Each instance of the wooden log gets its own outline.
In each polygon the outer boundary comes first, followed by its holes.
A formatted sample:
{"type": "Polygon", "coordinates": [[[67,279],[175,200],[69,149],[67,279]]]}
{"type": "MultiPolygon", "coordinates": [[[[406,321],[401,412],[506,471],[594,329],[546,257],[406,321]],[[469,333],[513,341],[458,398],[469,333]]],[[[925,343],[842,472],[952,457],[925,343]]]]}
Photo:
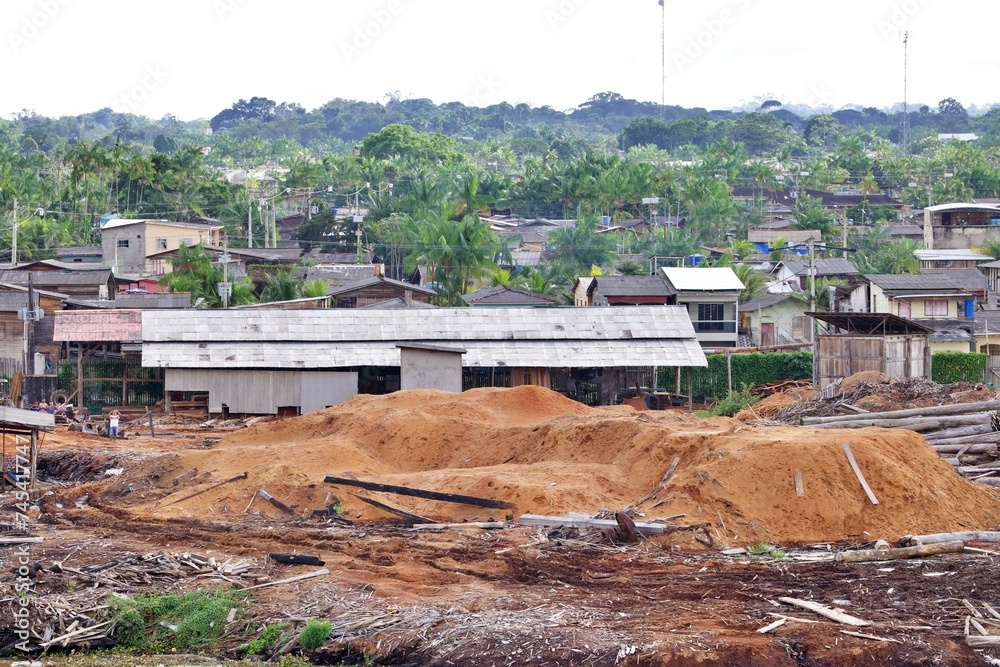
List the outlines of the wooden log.
{"type": "MultiPolygon", "coordinates": [[[[560,527],[570,527],[604,529],[609,528],[613,530],[619,527],[617,521],[587,518],[562,516],[564,517],[529,514],[525,514],[518,518],[518,523],[525,526],[560,527]]],[[[661,535],[671,531],[671,527],[666,525],[640,522],[635,522],[635,529],[637,533],[645,535],[661,535]]]]}
{"type": "Polygon", "coordinates": [[[971,635],[966,637],[967,643],[970,648],[996,648],[1000,647],[1000,636],[979,636],[971,635]]]}
{"type": "Polygon", "coordinates": [[[248,478],[248,473],[244,471],[244,473],[222,481],[207,488],[188,495],[182,498],[166,503],[163,507],[185,501],[203,494],[229,483],[248,478]]]}
{"type": "Polygon", "coordinates": [[[1000,443],[1000,432],[987,433],[968,436],[942,439],[934,441],[934,445],[959,444],[971,444],[990,443],[1000,443]]]}
{"type": "Polygon", "coordinates": [[[487,530],[496,530],[506,528],[505,522],[464,522],[462,523],[444,523],[418,524],[413,526],[411,530],[420,531],[427,531],[456,529],[473,528],[487,530]]]}
{"type": "Polygon", "coordinates": [[[0,537],[0,545],[28,544],[41,543],[45,542],[43,537],[23,537],[0,537]]]}
{"type": "Polygon", "coordinates": [[[803,425],[811,425],[841,421],[849,421],[861,419],[890,419],[929,416],[972,414],[1000,410],[1000,400],[972,403],[967,403],[905,409],[901,410],[853,415],[842,415],[827,417],[809,417],[803,418],[803,425]]]}
{"type": "Polygon", "coordinates": [[[172,485],[176,486],[182,483],[190,480],[197,476],[198,472],[198,468],[194,468],[184,472],[172,479],[172,485]]]}
{"type": "Polygon", "coordinates": [[[833,559],[838,562],[852,563],[895,560],[962,552],[965,546],[963,541],[953,541],[898,548],[882,549],[870,549],[838,552],[833,559]]]}
{"type": "Polygon", "coordinates": [[[242,589],[243,590],[251,590],[290,583],[310,578],[324,575],[330,573],[329,569],[324,568],[312,572],[281,580],[260,584],[242,589]]]}
{"type": "Polygon", "coordinates": [[[766,634],[776,629],[787,622],[787,619],[781,618],[763,627],[759,628],[756,632],[762,634],[766,634]]]}
{"type": "Polygon", "coordinates": [[[324,566],[325,562],[315,556],[303,555],[297,555],[278,553],[270,553],[268,558],[282,564],[298,565],[324,566]]]}
{"type": "Polygon", "coordinates": [[[778,600],[783,603],[812,611],[831,620],[844,624],[859,627],[870,626],[869,622],[845,613],[837,609],[831,608],[815,602],[787,597],[779,597],[778,600]]]}
{"type": "Polygon", "coordinates": [[[981,454],[998,452],[998,445],[994,443],[980,443],[978,444],[940,444],[932,444],[932,449],[939,454],[952,453],[956,453],[960,452],[964,449],[966,453],[973,454],[981,454]]]}
{"type": "Polygon", "coordinates": [[[946,424],[941,420],[927,420],[914,418],[910,419],[891,420],[881,419],[861,420],[839,423],[810,425],[810,428],[819,429],[850,429],[874,427],[879,428],[893,428],[909,430],[916,432],[933,431],[942,428],[946,424]]]}
{"type": "Polygon", "coordinates": [[[878,505],[879,502],[866,480],[854,456],[849,443],[844,442],[842,446],[848,459],[849,463],[866,494],[873,505],[878,505]]]}
{"type": "Polygon", "coordinates": [[[993,428],[991,424],[987,423],[973,425],[954,428],[948,428],[924,434],[925,439],[929,444],[933,441],[973,435],[983,434],[993,432],[993,428]]]}
{"type": "Polygon", "coordinates": [[[913,546],[955,541],[972,542],[984,542],[995,543],[1000,542],[1000,531],[966,531],[964,532],[944,533],[910,536],[905,536],[898,541],[901,546],[913,546]]]}
{"type": "Polygon", "coordinates": [[[263,489],[258,489],[255,493],[255,495],[268,502],[275,507],[287,514],[294,516],[296,513],[293,509],[284,503],[276,499],[263,489]]]}
{"type": "Polygon", "coordinates": [[[373,499],[358,495],[352,494],[361,501],[387,512],[401,517],[418,524],[429,524],[436,523],[432,520],[424,517],[383,503],[373,499]]]}
{"type": "Polygon", "coordinates": [[[957,472],[962,475],[974,475],[980,473],[984,473],[992,471],[1000,471],[1000,464],[996,463],[990,465],[976,466],[960,466],[956,468],[957,472]]]}
{"type": "Polygon", "coordinates": [[[1000,488],[1000,478],[996,477],[990,477],[988,478],[982,478],[975,480],[975,483],[983,484],[991,487],[1000,488]]]}
{"type": "Polygon", "coordinates": [[[332,484],[354,486],[370,490],[391,493],[447,502],[499,509],[513,509],[515,505],[509,502],[464,495],[443,493],[393,485],[380,484],[376,483],[339,477],[328,476],[324,478],[324,482],[332,484]]]}

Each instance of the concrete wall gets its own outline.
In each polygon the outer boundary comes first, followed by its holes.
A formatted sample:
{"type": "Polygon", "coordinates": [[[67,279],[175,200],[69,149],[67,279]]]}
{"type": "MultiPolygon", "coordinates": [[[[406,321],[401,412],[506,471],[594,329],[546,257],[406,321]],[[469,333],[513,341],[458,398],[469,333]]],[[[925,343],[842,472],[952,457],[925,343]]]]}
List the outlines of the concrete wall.
{"type": "Polygon", "coordinates": [[[119,273],[132,274],[139,274],[144,270],[146,259],[143,225],[138,224],[102,230],[101,236],[102,250],[105,265],[114,269],[119,273]],[[128,241],[128,248],[120,248],[116,245],[120,239],[128,241]]]}
{"type": "Polygon", "coordinates": [[[457,393],[462,391],[462,355],[459,353],[401,348],[401,389],[435,389],[457,393]]]}
{"type": "Polygon", "coordinates": [[[357,372],[315,372],[194,369],[165,369],[165,391],[205,392],[209,394],[209,412],[220,413],[225,405],[232,414],[276,414],[281,407],[297,407],[303,413],[342,403],[358,393],[357,372]]]}

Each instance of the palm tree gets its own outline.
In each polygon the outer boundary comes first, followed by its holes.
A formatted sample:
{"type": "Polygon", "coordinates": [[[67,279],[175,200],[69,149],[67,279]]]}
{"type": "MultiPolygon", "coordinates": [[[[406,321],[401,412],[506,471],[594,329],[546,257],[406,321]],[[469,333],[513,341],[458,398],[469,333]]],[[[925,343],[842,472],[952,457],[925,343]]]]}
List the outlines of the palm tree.
{"type": "Polygon", "coordinates": [[[281,268],[267,275],[264,289],[261,298],[261,302],[270,302],[291,301],[301,297],[301,287],[298,280],[286,269],[281,268]]]}
{"type": "MultiPolygon", "coordinates": [[[[173,270],[162,278],[159,283],[172,292],[190,292],[193,303],[202,298],[206,307],[219,307],[223,304],[218,292],[218,283],[222,282],[224,277],[223,268],[205,250],[200,244],[193,247],[180,246],[177,257],[169,259],[173,270]]],[[[242,305],[256,302],[253,280],[247,277],[232,284],[232,291],[229,301],[230,305],[242,305]]]]}

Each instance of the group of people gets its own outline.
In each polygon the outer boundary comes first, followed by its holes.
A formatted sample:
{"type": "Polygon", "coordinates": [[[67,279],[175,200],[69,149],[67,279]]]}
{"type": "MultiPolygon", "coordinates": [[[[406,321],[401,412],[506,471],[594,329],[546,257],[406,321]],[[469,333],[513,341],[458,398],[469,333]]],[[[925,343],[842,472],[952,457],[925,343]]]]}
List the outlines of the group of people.
{"type": "Polygon", "coordinates": [[[59,407],[54,403],[49,403],[43,399],[40,401],[36,401],[28,408],[33,411],[47,412],[54,415],[59,407]]]}

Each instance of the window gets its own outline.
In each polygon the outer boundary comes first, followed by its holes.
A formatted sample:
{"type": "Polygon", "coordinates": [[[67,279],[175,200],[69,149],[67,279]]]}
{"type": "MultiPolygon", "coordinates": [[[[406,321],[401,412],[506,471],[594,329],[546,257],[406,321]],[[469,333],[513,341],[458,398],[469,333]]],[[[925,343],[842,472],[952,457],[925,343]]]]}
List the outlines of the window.
{"type": "Polygon", "coordinates": [[[700,324],[699,331],[724,331],[724,304],[710,304],[698,304],[698,319],[700,324]]]}
{"type": "Polygon", "coordinates": [[[928,300],[924,302],[924,317],[946,317],[948,314],[948,304],[947,300],[941,299],[936,299],[932,300],[928,300]]]}
{"type": "Polygon", "coordinates": [[[118,239],[117,242],[117,247],[120,248],[128,248],[129,246],[129,240],[127,239],[118,239]]]}
{"type": "Polygon", "coordinates": [[[156,241],[156,246],[157,250],[168,250],[167,239],[163,238],[157,238],[156,241]]]}

